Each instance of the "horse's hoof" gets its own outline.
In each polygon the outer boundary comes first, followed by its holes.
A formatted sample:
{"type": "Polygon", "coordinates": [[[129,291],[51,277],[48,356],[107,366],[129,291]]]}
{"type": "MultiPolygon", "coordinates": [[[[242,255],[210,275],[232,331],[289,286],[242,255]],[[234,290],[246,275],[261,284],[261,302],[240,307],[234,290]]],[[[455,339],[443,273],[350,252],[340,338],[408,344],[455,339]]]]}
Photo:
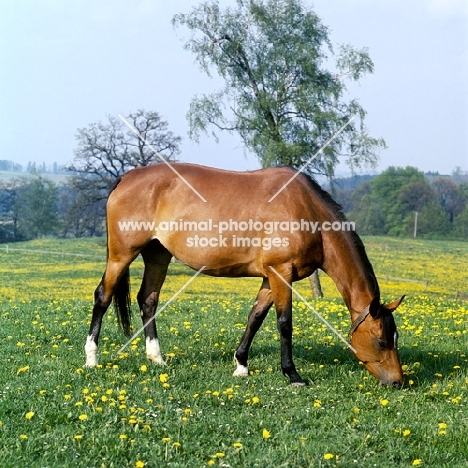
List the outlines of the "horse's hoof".
{"type": "Polygon", "coordinates": [[[233,376],[238,377],[247,377],[249,376],[249,372],[247,367],[239,364],[238,365],[236,369],[233,374],[233,376]]]}
{"type": "Polygon", "coordinates": [[[167,364],[165,360],[159,357],[155,358],[156,357],[148,356],[147,354],[147,359],[156,364],[160,366],[166,366],[167,364]]]}
{"type": "Polygon", "coordinates": [[[291,382],[290,384],[295,387],[303,387],[307,386],[307,383],[304,381],[298,381],[294,382],[291,382]]]}

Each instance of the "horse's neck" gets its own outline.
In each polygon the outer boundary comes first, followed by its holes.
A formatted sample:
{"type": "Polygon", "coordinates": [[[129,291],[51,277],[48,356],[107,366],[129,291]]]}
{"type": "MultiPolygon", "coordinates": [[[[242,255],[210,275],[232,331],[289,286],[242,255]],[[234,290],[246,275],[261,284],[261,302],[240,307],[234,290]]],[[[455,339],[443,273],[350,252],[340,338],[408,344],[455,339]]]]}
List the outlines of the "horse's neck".
{"type": "Polygon", "coordinates": [[[331,233],[323,237],[325,256],[323,264],[324,271],[333,279],[349,310],[353,318],[369,305],[372,300],[378,295],[378,286],[371,266],[364,254],[359,252],[350,235],[346,233],[331,233]]]}

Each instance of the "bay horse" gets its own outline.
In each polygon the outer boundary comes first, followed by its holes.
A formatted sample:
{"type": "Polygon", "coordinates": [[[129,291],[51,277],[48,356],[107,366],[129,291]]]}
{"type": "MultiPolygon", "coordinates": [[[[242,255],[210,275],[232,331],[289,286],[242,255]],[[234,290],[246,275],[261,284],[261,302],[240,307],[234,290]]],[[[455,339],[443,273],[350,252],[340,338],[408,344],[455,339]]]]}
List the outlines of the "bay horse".
{"type": "Polygon", "coordinates": [[[246,329],[235,352],[236,376],[248,376],[248,354],[254,336],[264,320],[271,306],[275,305],[280,342],[282,371],[293,385],[306,385],[294,366],[292,351],[292,283],[307,277],[319,268],[332,277],[351,315],[350,345],[356,356],[383,385],[400,387],[404,381],[397,346],[397,330],[392,313],[402,301],[403,297],[387,305],[381,303],[378,283],[362,242],[354,230],[340,229],[347,222],[341,208],[312,178],[289,167],[276,167],[247,172],[236,172],[183,163],[165,164],[161,163],[131,170],[116,181],[107,201],[107,264],[101,281],[94,293],[95,299],[89,333],[85,347],[87,367],[97,366],[97,351],[102,318],[113,298],[120,323],[126,334],[130,335],[129,265],[141,254],[145,265],[142,284],[137,297],[145,332],[147,358],[158,364],[164,364],[160,349],[154,317],[161,289],[172,257],[198,271],[203,268],[203,274],[219,277],[261,277],[262,284],[248,317],[246,329]]]}

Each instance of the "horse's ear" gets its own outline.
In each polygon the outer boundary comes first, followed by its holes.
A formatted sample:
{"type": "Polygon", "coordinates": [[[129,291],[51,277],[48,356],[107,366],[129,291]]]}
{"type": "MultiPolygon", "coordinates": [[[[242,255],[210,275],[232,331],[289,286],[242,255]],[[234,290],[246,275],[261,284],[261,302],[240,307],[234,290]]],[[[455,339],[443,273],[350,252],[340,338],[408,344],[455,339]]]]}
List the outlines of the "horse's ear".
{"type": "Polygon", "coordinates": [[[387,305],[385,305],[386,308],[392,312],[399,306],[405,297],[405,295],[402,296],[402,297],[394,301],[387,305]]]}
{"type": "Polygon", "coordinates": [[[381,298],[377,297],[373,299],[369,307],[369,312],[371,316],[375,319],[379,318],[381,304],[380,303],[380,299],[381,298]]]}

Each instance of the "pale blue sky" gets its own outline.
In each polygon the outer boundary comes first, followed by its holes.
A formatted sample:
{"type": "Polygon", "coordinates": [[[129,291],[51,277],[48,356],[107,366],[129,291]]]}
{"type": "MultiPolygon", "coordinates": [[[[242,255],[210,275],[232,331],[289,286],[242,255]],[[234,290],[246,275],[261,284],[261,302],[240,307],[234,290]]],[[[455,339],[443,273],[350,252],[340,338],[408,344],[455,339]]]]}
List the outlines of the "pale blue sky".
{"type": "MultiPolygon", "coordinates": [[[[65,164],[73,159],[76,129],[100,120],[106,120],[106,115],[126,114],[141,108],[158,111],[169,123],[170,129],[184,138],[180,160],[231,169],[244,170],[259,167],[256,158],[246,152],[237,136],[222,136],[218,146],[212,138],[202,138],[199,146],[188,139],[186,115],[190,99],[196,94],[211,92],[219,87],[219,82],[210,79],[200,72],[191,54],[183,50],[182,43],[188,33],[171,25],[173,14],[187,11],[199,2],[192,0],[170,2],[159,0],[22,0],[0,0],[0,159],[12,159],[24,165],[29,161],[65,164]]],[[[358,98],[368,113],[366,122],[372,136],[385,138],[389,148],[381,152],[379,171],[391,165],[413,165],[423,170],[450,173],[457,165],[468,171],[468,0],[304,0],[331,30],[333,44],[349,43],[358,48],[366,46],[375,64],[374,74],[363,79],[360,85],[350,88],[351,95],[358,98]]],[[[222,6],[233,2],[221,0],[222,6]]]]}

